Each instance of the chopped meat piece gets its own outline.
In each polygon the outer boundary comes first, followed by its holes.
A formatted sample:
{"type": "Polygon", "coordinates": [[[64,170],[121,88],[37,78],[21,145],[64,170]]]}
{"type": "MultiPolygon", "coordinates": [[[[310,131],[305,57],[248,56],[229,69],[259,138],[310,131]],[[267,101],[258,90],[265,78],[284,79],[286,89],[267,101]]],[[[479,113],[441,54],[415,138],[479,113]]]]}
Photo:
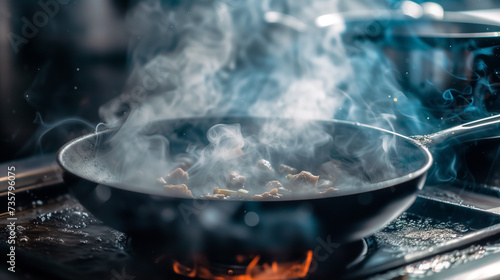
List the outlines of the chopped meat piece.
{"type": "Polygon", "coordinates": [[[279,169],[278,168],[279,173],[286,175],[289,174],[297,174],[298,170],[297,169],[290,166],[284,164],[280,164],[279,169]]]}
{"type": "Polygon", "coordinates": [[[245,182],[246,182],[246,178],[236,172],[231,172],[226,183],[226,187],[230,189],[238,189],[242,188],[245,182]]]}
{"type": "MultiPolygon", "coordinates": [[[[335,186],[343,183],[337,180],[342,180],[342,176],[348,171],[354,172],[352,167],[356,167],[355,163],[333,160],[323,163],[318,171],[319,177],[307,171],[302,171],[297,174],[297,169],[291,166],[281,163],[277,172],[268,160],[262,159],[257,162],[255,166],[250,166],[244,171],[254,175],[248,178],[235,171],[230,173],[223,188],[215,187],[212,194],[199,197],[207,199],[218,200],[234,199],[241,200],[252,199],[257,200],[276,199],[284,197],[311,195],[317,197],[321,197],[333,195],[339,191],[335,186]],[[256,186],[257,190],[249,188],[253,192],[249,192],[245,186],[256,186]],[[287,173],[286,180],[281,176],[287,173]]],[[[186,185],[188,180],[192,189],[212,182],[205,182],[203,178],[198,178],[196,173],[193,174],[190,182],[189,175],[184,169],[188,169],[193,163],[191,158],[180,154],[175,160],[179,167],[166,176],[157,179],[158,182],[162,184],[164,191],[171,196],[191,198],[193,197],[191,190],[186,185]]],[[[244,151],[238,148],[234,149],[228,148],[232,155],[239,156],[244,156],[244,151]]],[[[220,167],[214,169],[215,174],[224,171],[220,167]]],[[[233,163],[237,166],[241,166],[239,161],[233,163]]]]}
{"type": "Polygon", "coordinates": [[[213,191],[213,194],[218,194],[231,195],[235,195],[236,193],[236,191],[224,189],[220,189],[219,187],[215,187],[213,191]]]}
{"type": "Polygon", "coordinates": [[[158,183],[162,185],[166,185],[167,183],[163,177],[161,177],[156,180],[158,183]]]}
{"type": "Polygon", "coordinates": [[[264,159],[262,159],[257,162],[257,167],[261,170],[266,172],[273,173],[275,172],[270,162],[264,159]]]}
{"type": "Polygon", "coordinates": [[[262,159],[258,161],[256,165],[257,169],[257,174],[255,174],[255,178],[254,179],[256,180],[255,184],[262,185],[271,180],[275,180],[276,178],[276,174],[274,169],[270,163],[269,161],[262,159]]]}
{"type": "Polygon", "coordinates": [[[271,190],[276,188],[277,189],[284,189],[283,185],[278,181],[274,180],[273,181],[269,181],[266,185],[265,189],[267,190],[271,190]]]}
{"type": "Polygon", "coordinates": [[[319,178],[319,176],[315,176],[309,172],[305,171],[301,171],[299,174],[286,176],[289,178],[289,179],[286,185],[289,189],[294,190],[312,188],[316,187],[316,184],[319,178]]]}
{"type": "Polygon", "coordinates": [[[187,183],[189,179],[189,174],[179,167],[172,172],[166,176],[158,179],[161,183],[163,183],[171,185],[175,185],[180,184],[187,183]]]}
{"type": "Polygon", "coordinates": [[[250,197],[250,192],[246,190],[242,189],[240,189],[237,191],[237,195],[241,197],[250,197]]]}
{"type": "Polygon", "coordinates": [[[177,185],[167,185],[163,186],[163,190],[170,196],[183,197],[192,197],[192,193],[191,192],[185,184],[181,184],[177,185]]]}
{"type": "Polygon", "coordinates": [[[317,188],[319,190],[326,190],[330,188],[334,188],[335,186],[333,182],[329,180],[321,179],[318,181],[317,188]]]}
{"type": "Polygon", "coordinates": [[[254,199],[258,199],[256,200],[265,199],[277,199],[282,197],[282,195],[278,193],[278,189],[276,188],[273,189],[268,192],[265,192],[259,195],[255,195],[251,198],[254,199]]]}
{"type": "Polygon", "coordinates": [[[265,187],[265,190],[269,191],[275,189],[276,189],[280,192],[280,196],[283,195],[289,195],[293,193],[288,189],[285,188],[279,181],[275,180],[268,182],[265,187]]]}
{"type": "Polygon", "coordinates": [[[237,191],[225,189],[220,189],[219,187],[215,187],[213,193],[214,194],[223,194],[229,196],[230,196],[249,197],[250,195],[249,191],[242,189],[238,189],[237,191]]]}
{"type": "Polygon", "coordinates": [[[339,190],[339,189],[331,187],[325,190],[326,191],[319,192],[320,195],[325,196],[333,194],[338,192],[339,190]]]}
{"type": "Polygon", "coordinates": [[[223,194],[208,194],[210,195],[206,195],[202,198],[209,199],[216,199],[221,200],[228,199],[229,197],[223,194]]]}

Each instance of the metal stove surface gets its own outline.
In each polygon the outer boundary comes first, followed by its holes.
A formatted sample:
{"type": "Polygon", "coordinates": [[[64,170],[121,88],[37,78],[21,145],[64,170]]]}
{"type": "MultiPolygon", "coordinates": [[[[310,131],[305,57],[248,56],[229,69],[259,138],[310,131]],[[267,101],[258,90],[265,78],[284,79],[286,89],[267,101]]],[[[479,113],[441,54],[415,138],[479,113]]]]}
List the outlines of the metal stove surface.
{"type": "MultiPolygon", "coordinates": [[[[475,193],[464,192],[459,188],[448,186],[427,186],[411,208],[375,235],[366,239],[368,250],[361,261],[347,268],[343,272],[328,273],[328,259],[319,261],[319,269],[305,278],[309,279],[389,279],[434,278],[438,279],[476,277],[473,279],[499,279],[500,249],[500,199],[475,193]]],[[[90,214],[75,200],[69,194],[55,195],[43,195],[47,193],[61,192],[61,188],[52,182],[36,193],[31,190],[23,191],[24,196],[31,197],[31,203],[16,213],[16,273],[7,272],[6,261],[2,262],[5,267],[0,272],[2,279],[156,279],[193,279],[180,277],[173,273],[165,273],[165,268],[156,266],[151,262],[136,255],[131,249],[127,236],[104,225],[90,214]]],[[[3,214],[0,218],[0,236],[7,239],[9,234],[7,214],[3,214]]],[[[2,241],[0,248],[4,260],[9,249],[9,245],[2,241]]]]}

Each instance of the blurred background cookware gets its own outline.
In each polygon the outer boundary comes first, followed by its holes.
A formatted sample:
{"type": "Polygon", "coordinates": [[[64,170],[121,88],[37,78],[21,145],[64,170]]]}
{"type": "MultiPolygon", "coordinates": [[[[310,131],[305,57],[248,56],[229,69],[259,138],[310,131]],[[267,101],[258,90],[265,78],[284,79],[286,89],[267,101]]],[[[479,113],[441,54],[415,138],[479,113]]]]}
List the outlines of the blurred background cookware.
{"type": "Polygon", "coordinates": [[[500,86],[500,26],[491,24],[468,22],[457,22],[433,19],[385,20],[381,19],[370,21],[346,21],[345,36],[348,45],[352,45],[351,51],[355,56],[357,46],[363,41],[373,43],[375,47],[379,47],[389,59],[395,69],[394,73],[403,91],[415,97],[422,102],[423,108],[437,118],[441,118],[449,123],[487,116],[500,111],[500,102],[498,98],[500,86]]]}

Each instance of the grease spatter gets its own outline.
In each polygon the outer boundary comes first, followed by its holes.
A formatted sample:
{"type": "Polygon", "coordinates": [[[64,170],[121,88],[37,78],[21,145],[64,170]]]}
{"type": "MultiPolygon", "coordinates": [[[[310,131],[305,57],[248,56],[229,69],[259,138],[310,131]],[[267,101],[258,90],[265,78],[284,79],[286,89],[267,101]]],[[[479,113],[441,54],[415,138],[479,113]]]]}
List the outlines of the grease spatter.
{"type": "Polygon", "coordinates": [[[449,222],[442,222],[429,218],[424,218],[411,214],[405,213],[388,225],[386,228],[375,234],[375,238],[384,243],[389,245],[388,250],[394,251],[399,257],[405,254],[429,249],[436,245],[458,238],[466,234],[470,229],[466,226],[461,224],[449,222]]]}

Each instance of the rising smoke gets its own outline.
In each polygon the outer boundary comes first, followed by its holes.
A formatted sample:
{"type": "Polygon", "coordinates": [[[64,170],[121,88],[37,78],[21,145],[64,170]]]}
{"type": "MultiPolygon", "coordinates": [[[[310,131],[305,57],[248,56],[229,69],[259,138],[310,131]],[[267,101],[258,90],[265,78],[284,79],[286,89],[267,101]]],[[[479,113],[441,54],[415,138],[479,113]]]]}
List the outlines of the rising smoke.
{"type": "MultiPolygon", "coordinates": [[[[419,104],[412,105],[398,88],[394,71],[378,50],[367,42],[360,46],[345,46],[337,28],[319,28],[314,25],[315,18],[325,13],[338,11],[338,3],[334,1],[313,1],[307,5],[290,1],[253,1],[249,3],[238,1],[187,1],[177,5],[152,0],[139,2],[129,16],[132,36],[130,61],[132,65],[132,71],[127,90],[120,98],[121,102],[113,101],[99,110],[107,123],[118,121],[113,110],[120,103],[136,109],[127,121],[142,123],[158,119],[213,115],[241,115],[304,118],[337,118],[363,122],[386,128],[392,127],[388,119],[402,111],[407,115],[415,116],[419,104]],[[278,23],[266,23],[266,13],[271,11],[288,14],[304,23],[308,27],[302,33],[278,23]],[[349,55],[355,47],[357,55],[349,55]]],[[[373,20],[380,16],[375,13],[373,20]]]]}
{"type": "MultiPolygon", "coordinates": [[[[235,147],[243,149],[253,163],[273,152],[284,150],[303,155],[314,155],[315,148],[333,140],[331,136],[313,123],[304,123],[304,119],[328,119],[335,118],[364,123],[392,130],[404,123],[412,123],[404,133],[413,133],[419,129],[419,104],[407,98],[398,88],[394,73],[383,55],[368,42],[352,46],[343,44],[343,35],[338,28],[319,28],[314,25],[316,17],[325,13],[339,11],[335,1],[313,1],[306,4],[295,1],[184,1],[180,3],[151,0],[139,2],[128,17],[132,36],[130,59],[132,70],[126,92],[118,99],[107,104],[100,109],[101,116],[111,125],[122,125],[111,141],[115,148],[106,157],[118,158],[115,171],[125,180],[138,169],[147,171],[150,177],[162,175],[176,168],[169,154],[169,141],[162,136],[143,134],[143,126],[157,120],[178,118],[228,115],[295,119],[287,122],[270,121],[258,138],[243,136],[238,125],[217,126],[209,131],[210,144],[206,151],[191,147],[187,155],[195,159],[193,170],[210,174],[213,185],[223,185],[225,174],[235,168],[225,153],[235,147]],[[265,21],[267,12],[286,14],[301,23],[302,31],[278,22],[265,21]],[[120,116],[115,113],[124,107],[128,113],[120,116]]],[[[391,147],[376,147],[382,154],[391,147]]],[[[242,170],[251,170],[248,166],[238,167],[242,170]]]]}

